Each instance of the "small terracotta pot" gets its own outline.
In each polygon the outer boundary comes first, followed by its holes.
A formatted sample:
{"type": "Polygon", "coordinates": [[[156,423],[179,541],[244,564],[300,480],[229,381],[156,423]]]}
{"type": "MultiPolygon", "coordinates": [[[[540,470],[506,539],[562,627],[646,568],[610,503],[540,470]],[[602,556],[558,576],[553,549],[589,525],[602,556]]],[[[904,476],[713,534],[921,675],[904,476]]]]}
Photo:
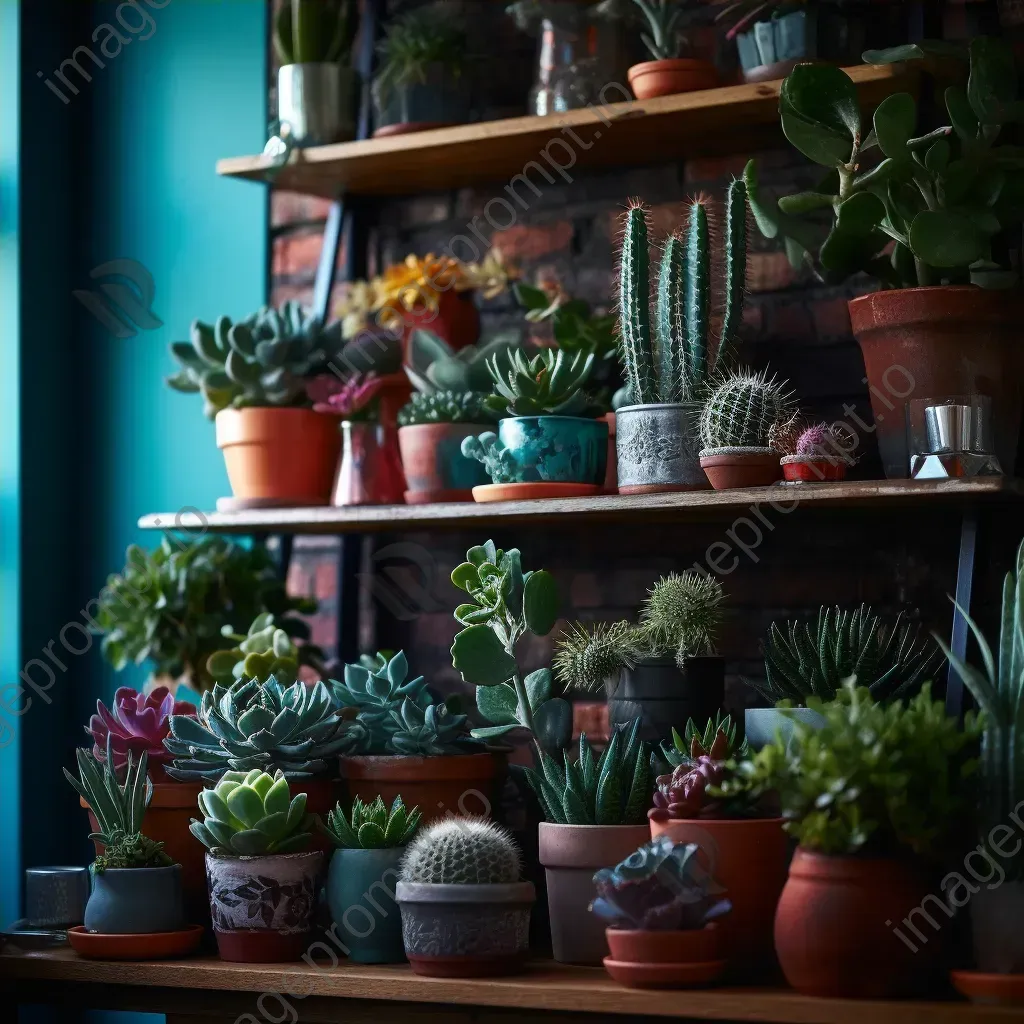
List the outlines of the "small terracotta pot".
{"type": "Polygon", "coordinates": [[[711,923],[700,929],[685,931],[653,931],[606,929],[606,937],[611,953],[604,960],[604,966],[613,979],[629,987],[642,988],[661,988],[705,985],[719,978],[726,968],[721,949],[721,930],[717,924],[711,923]]]}
{"type": "Polygon", "coordinates": [[[818,459],[813,459],[801,456],[787,456],[781,460],[784,479],[791,482],[831,482],[845,480],[846,472],[846,463],[840,460],[818,459]]]}
{"type": "Polygon", "coordinates": [[[668,95],[714,88],[718,85],[718,76],[714,65],[710,61],[688,58],[678,58],[643,62],[629,68],[627,74],[629,83],[637,99],[642,100],[668,95]]]}
{"type": "Polygon", "coordinates": [[[420,807],[424,825],[451,814],[490,817],[498,799],[498,782],[504,778],[504,754],[487,752],[425,757],[401,755],[342,755],[339,759],[340,772],[349,804],[356,796],[368,804],[379,795],[389,807],[399,794],[408,808],[420,807]]]}
{"type": "Polygon", "coordinates": [[[398,428],[398,438],[407,487],[404,498],[408,504],[447,501],[473,501],[473,486],[488,484],[489,477],[482,463],[461,454],[461,443],[465,437],[474,436],[487,430],[487,425],[438,423],[410,425],[398,428]]]}
{"type": "Polygon", "coordinates": [[[779,904],[774,929],[776,950],[788,983],[799,992],[809,995],[840,998],[853,997],[884,999],[922,991],[941,951],[950,920],[937,908],[941,898],[921,903],[931,890],[911,862],[893,859],[829,856],[797,849],[779,904]],[[900,927],[912,910],[923,907],[908,926],[900,927]],[[927,924],[929,915],[938,927],[927,924]]]}
{"type": "Polygon", "coordinates": [[[234,497],[238,500],[297,505],[324,505],[328,503],[341,446],[337,417],[301,408],[269,408],[223,409],[215,419],[217,446],[222,449],[234,497]]]}
{"type": "Polygon", "coordinates": [[[783,828],[783,819],[713,819],[650,821],[651,837],[666,833],[674,842],[695,843],[699,846],[701,863],[724,889],[733,909],[721,922],[727,955],[733,973],[756,974],[773,965],[773,926],[779,897],[786,882],[789,857],[789,844],[783,828]]]}
{"type": "Polygon", "coordinates": [[[771,485],[780,479],[782,474],[779,454],[758,452],[702,455],[699,461],[714,489],[719,490],[765,486],[771,485]]]}
{"type": "Polygon", "coordinates": [[[553,498],[588,497],[600,494],[603,488],[596,484],[568,483],[540,481],[532,482],[497,484],[485,484],[473,487],[472,492],[474,500],[479,503],[513,501],[553,498]]]}

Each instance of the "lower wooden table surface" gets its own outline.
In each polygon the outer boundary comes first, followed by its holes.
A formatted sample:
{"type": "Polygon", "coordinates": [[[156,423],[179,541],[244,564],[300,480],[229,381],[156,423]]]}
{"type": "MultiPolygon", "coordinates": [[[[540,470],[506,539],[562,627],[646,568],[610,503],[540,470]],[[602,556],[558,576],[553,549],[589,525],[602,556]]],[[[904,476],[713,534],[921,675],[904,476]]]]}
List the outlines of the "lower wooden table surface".
{"type": "Polygon", "coordinates": [[[691,990],[629,990],[616,984],[599,969],[570,967],[542,961],[530,964],[524,973],[501,979],[433,979],[417,977],[406,966],[376,967],[342,964],[309,967],[304,964],[236,965],[209,956],[177,961],[129,963],[84,960],[66,948],[44,952],[0,954],[0,1006],[47,1004],[95,1009],[121,1009],[167,1013],[169,1024],[247,1024],[344,1021],[348,1024],[400,1020],[428,1024],[447,1022],[498,1024],[544,1019],[607,1022],[667,1017],[697,1020],[773,1022],[784,1024],[982,1024],[987,1021],[1024,1020],[1024,1008],[977,1006],[962,1002],[888,1002],[810,998],[784,989],[718,988],[691,990]]]}

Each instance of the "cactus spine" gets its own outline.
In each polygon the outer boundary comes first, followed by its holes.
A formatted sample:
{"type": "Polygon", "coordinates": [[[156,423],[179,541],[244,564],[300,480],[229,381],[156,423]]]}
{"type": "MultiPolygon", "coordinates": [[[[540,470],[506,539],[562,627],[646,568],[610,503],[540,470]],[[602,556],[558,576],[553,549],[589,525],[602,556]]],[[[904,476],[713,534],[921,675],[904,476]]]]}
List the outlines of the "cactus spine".
{"type": "Polygon", "coordinates": [[[700,423],[701,442],[704,449],[727,449],[732,448],[770,450],[770,434],[773,426],[786,420],[793,414],[792,395],[786,389],[786,384],[773,377],[769,379],[764,373],[741,372],[726,378],[712,393],[702,409],[700,423]]]}
{"type": "Polygon", "coordinates": [[[628,383],[634,404],[648,404],[657,401],[657,384],[653,356],[649,310],[649,262],[647,212],[642,205],[632,205],[627,212],[625,230],[622,242],[620,280],[620,338],[628,383]]]}
{"type": "Polygon", "coordinates": [[[408,883],[449,884],[489,884],[514,883],[520,880],[521,860],[518,848],[506,830],[490,821],[472,818],[448,817],[422,830],[409,845],[401,867],[401,880],[408,883]]]}
{"type": "Polygon", "coordinates": [[[657,328],[659,367],[658,401],[667,403],[681,401],[685,396],[687,371],[680,339],[684,336],[686,325],[685,301],[687,278],[686,262],[683,242],[674,234],[667,240],[661,263],[657,299],[657,328]]]}
{"type": "Polygon", "coordinates": [[[708,365],[708,352],[710,285],[710,250],[707,208],[705,200],[699,199],[691,204],[689,230],[686,250],[687,272],[686,306],[687,311],[686,334],[686,353],[687,377],[686,386],[687,398],[694,398],[694,393],[706,384],[708,365]]]}
{"type": "Polygon", "coordinates": [[[746,259],[746,187],[743,179],[736,179],[730,185],[727,192],[725,215],[726,226],[725,259],[725,307],[715,367],[720,371],[728,364],[734,352],[742,319],[745,291],[746,259]]]}

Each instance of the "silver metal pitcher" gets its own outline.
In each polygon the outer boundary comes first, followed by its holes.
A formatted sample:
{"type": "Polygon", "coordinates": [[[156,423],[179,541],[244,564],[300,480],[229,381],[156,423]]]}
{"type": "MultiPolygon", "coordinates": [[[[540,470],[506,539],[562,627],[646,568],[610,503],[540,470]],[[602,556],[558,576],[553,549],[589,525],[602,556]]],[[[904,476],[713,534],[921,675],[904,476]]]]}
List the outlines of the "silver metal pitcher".
{"type": "Polygon", "coordinates": [[[321,145],[344,141],[354,137],[353,91],[354,73],[352,68],[333,63],[302,63],[282,66],[278,73],[278,117],[281,124],[281,131],[290,133],[291,141],[299,147],[321,145]]]}

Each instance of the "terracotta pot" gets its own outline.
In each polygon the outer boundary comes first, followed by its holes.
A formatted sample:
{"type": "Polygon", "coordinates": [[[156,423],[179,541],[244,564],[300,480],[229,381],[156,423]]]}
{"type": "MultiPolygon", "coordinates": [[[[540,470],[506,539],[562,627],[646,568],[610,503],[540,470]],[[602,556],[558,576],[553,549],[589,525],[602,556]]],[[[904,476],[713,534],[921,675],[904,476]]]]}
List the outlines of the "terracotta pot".
{"type": "Polygon", "coordinates": [[[348,803],[357,797],[368,803],[380,795],[388,806],[399,794],[408,808],[419,806],[424,825],[450,814],[490,817],[498,799],[499,783],[504,777],[504,755],[487,752],[476,754],[462,754],[426,757],[400,755],[366,756],[342,755],[338,760],[348,803]]]}
{"type": "Polygon", "coordinates": [[[705,472],[714,489],[719,490],[765,486],[771,485],[782,477],[779,453],[745,452],[700,455],[700,466],[705,472]]]}
{"type": "Polygon", "coordinates": [[[785,480],[793,482],[822,482],[839,481],[845,479],[846,473],[846,463],[838,460],[834,461],[827,459],[810,459],[799,456],[787,456],[781,460],[782,471],[785,480]]]}
{"type": "Polygon", "coordinates": [[[907,927],[899,928],[913,909],[920,907],[930,888],[912,863],[895,859],[827,856],[798,849],[793,858],[788,879],[779,902],[774,929],[776,951],[789,985],[807,995],[842,998],[853,997],[884,999],[921,991],[943,945],[943,929],[949,919],[938,910],[939,897],[928,901],[907,927]],[[936,923],[935,929],[928,924],[928,915],[936,923]]]}
{"type": "Polygon", "coordinates": [[[217,446],[222,449],[234,497],[239,500],[297,505],[324,505],[328,503],[341,448],[337,417],[299,408],[248,408],[223,410],[215,417],[217,446]]]}
{"type": "Polygon", "coordinates": [[[565,825],[542,822],[539,826],[539,859],[546,873],[553,956],[560,962],[599,966],[608,952],[604,923],[587,909],[594,896],[593,874],[599,869],[616,865],[650,839],[647,825],[606,826],[594,825],[565,825]]]}
{"type": "Polygon", "coordinates": [[[489,429],[486,425],[437,423],[412,425],[399,428],[398,439],[406,482],[405,501],[410,504],[446,501],[473,501],[473,486],[487,484],[490,478],[482,464],[463,455],[461,451],[462,440],[468,436],[474,436],[489,429]]]}
{"type": "Polygon", "coordinates": [[[650,821],[651,837],[666,833],[674,842],[692,842],[700,845],[700,861],[721,886],[732,903],[732,910],[722,921],[726,953],[734,973],[755,974],[773,965],[773,925],[779,897],[786,882],[789,856],[789,844],[783,828],[783,819],[715,819],[650,821]]]}
{"type": "Polygon", "coordinates": [[[476,486],[472,489],[473,499],[478,503],[513,501],[537,499],[581,497],[588,497],[600,494],[602,489],[600,485],[592,484],[552,482],[533,482],[498,484],[487,484],[476,486]]]}
{"type": "Polygon", "coordinates": [[[404,500],[405,480],[398,448],[397,430],[379,423],[342,421],[341,426],[342,449],[332,494],[332,504],[336,507],[367,505],[401,504],[404,500]]]}
{"type": "Polygon", "coordinates": [[[1018,289],[1002,291],[965,286],[922,288],[882,291],[856,298],[849,303],[852,328],[863,353],[882,462],[887,478],[903,478],[909,476],[909,454],[907,436],[907,407],[911,400],[963,394],[978,394],[991,396],[995,452],[1007,474],[1014,472],[1024,393],[1024,347],[1020,345],[1019,330],[1024,314],[1024,302],[1018,289]]]}
{"type": "Polygon", "coordinates": [[[475,344],[479,339],[481,326],[479,310],[476,305],[473,291],[457,291],[450,289],[440,293],[436,310],[424,307],[410,311],[403,308],[396,310],[404,327],[405,336],[404,340],[406,356],[408,360],[408,345],[413,331],[422,328],[436,334],[456,350],[475,344]]]}
{"type": "Polygon", "coordinates": [[[721,930],[717,924],[711,922],[702,929],[686,931],[653,931],[606,929],[606,937],[611,953],[604,960],[605,968],[614,980],[629,987],[644,988],[678,987],[708,984],[721,976],[726,966],[721,950],[721,930]]]}
{"type": "Polygon", "coordinates": [[[714,65],[710,61],[688,58],[678,58],[643,62],[629,68],[627,74],[629,83],[637,99],[642,100],[667,95],[714,88],[718,85],[718,76],[714,65]]]}

